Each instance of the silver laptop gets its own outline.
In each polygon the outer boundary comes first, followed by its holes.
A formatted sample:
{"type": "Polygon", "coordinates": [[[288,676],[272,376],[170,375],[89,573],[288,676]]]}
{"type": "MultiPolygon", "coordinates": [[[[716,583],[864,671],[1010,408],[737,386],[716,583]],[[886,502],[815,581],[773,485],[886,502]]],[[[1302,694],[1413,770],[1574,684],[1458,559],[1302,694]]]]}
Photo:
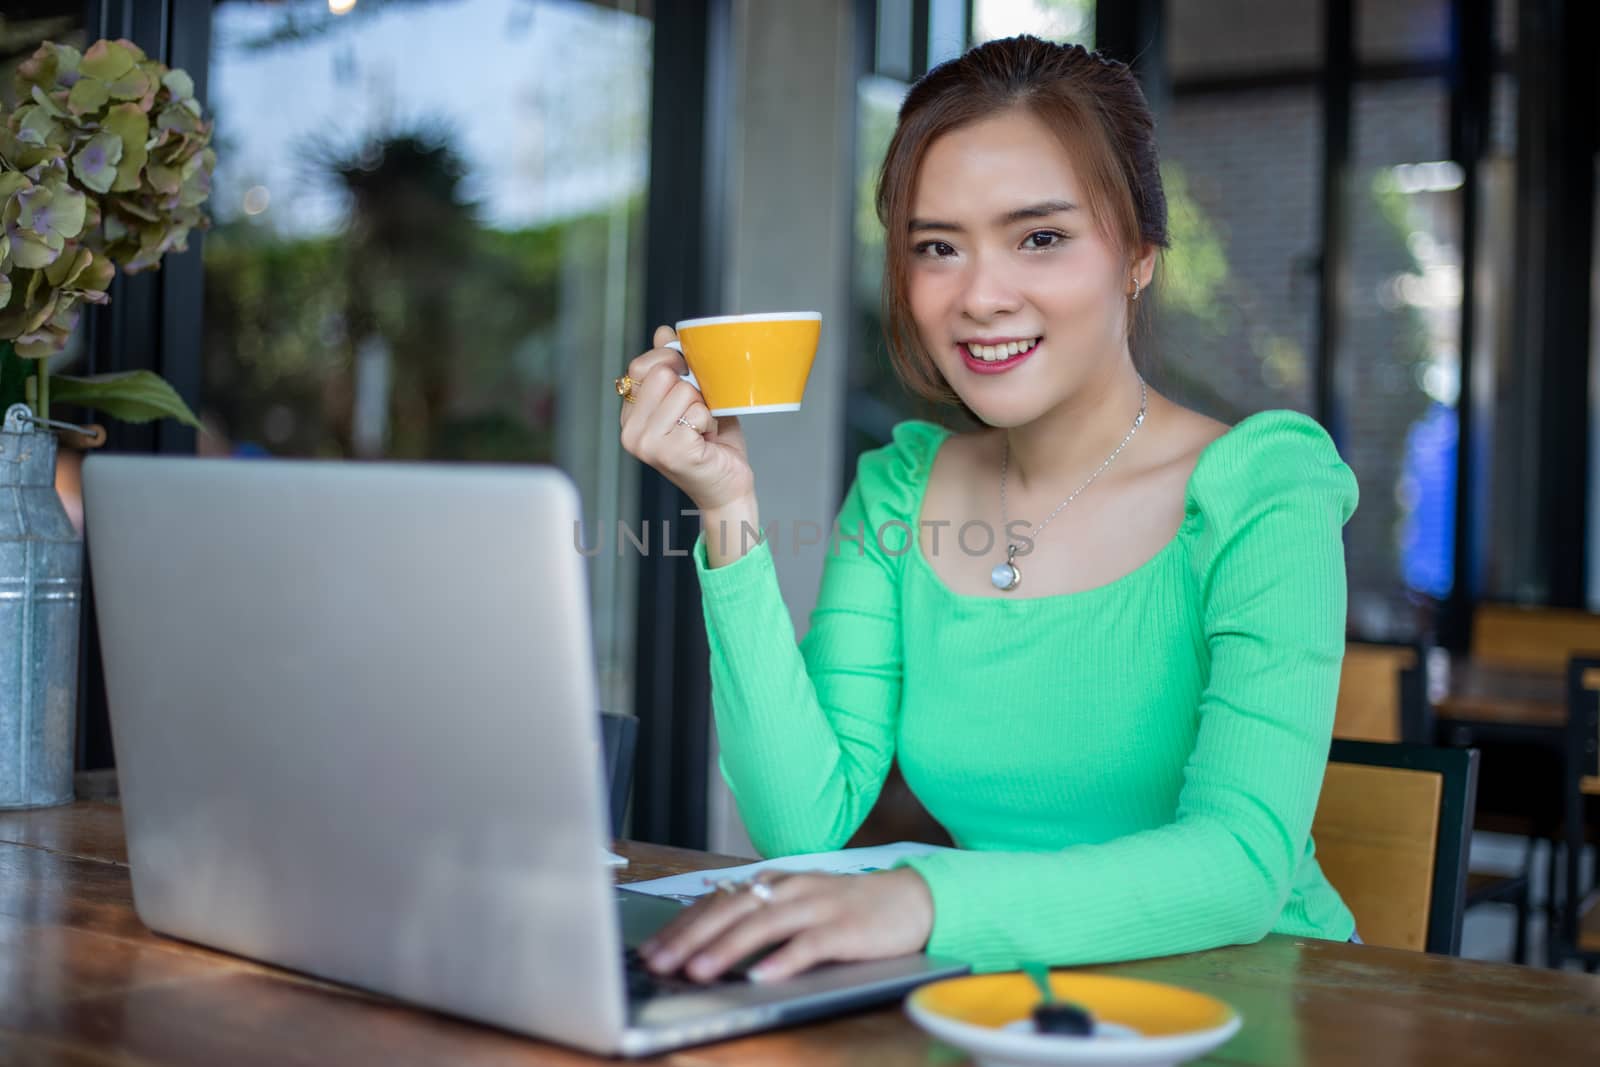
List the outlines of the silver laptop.
{"type": "Polygon", "coordinates": [[[710,986],[629,976],[625,949],[653,933],[681,904],[614,889],[603,855],[608,823],[584,562],[573,541],[581,505],[571,481],[553,469],[93,456],[84,470],[89,548],[137,912],[152,930],[601,1054],[641,1055],[892,999],[920,982],[965,970],[925,956],[824,968],[767,986],[736,979],[710,986]]]}

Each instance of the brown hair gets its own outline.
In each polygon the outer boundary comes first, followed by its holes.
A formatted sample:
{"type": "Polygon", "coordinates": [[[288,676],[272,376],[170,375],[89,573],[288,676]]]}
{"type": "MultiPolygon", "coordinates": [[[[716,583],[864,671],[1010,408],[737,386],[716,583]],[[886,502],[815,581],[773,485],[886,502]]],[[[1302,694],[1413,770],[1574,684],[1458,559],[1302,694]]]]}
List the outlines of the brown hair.
{"type": "Polygon", "coordinates": [[[1024,108],[1058,134],[1079,171],[1091,215],[1117,247],[1138,253],[1148,246],[1168,246],[1166,203],[1159,172],[1152,114],[1138,84],[1126,65],[1075,45],[1058,45],[1028,35],[989,42],[932,69],[911,88],[900,109],[897,127],[887,152],[876,193],[877,214],[886,231],[884,295],[886,341],[896,372],[911,391],[927,400],[960,403],[924,349],[912,319],[906,287],[911,247],[909,224],[918,171],[931,144],[944,134],[1012,108],[1024,108]]]}

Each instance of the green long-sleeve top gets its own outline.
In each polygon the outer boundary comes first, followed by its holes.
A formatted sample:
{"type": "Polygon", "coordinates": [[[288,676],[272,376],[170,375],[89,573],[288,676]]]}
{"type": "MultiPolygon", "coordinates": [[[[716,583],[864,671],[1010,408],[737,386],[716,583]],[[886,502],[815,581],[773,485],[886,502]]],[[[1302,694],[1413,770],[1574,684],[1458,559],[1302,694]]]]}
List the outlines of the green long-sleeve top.
{"type": "Polygon", "coordinates": [[[928,951],[992,970],[1031,960],[1071,964],[1165,955],[1257,940],[1268,932],[1346,940],[1354,919],[1315,861],[1310,829],[1326,766],[1344,643],[1347,592],[1341,529],[1357,504],[1356,480],[1319,424],[1294,412],[1265,412],[1246,419],[1203,450],[1186,488],[1185,517],[1175,537],[1139,569],[1096,589],[1038,598],[957,595],[936,575],[913,536],[935,453],[950,431],[920,420],[899,424],[889,445],[863,455],[841,511],[808,632],[797,645],[766,541],[724,567],[708,568],[704,538],[694,547],[708,632],[721,768],[754,844],[768,856],[839,849],[864,821],[896,755],[907,783],[960,848],[906,861],[927,880],[936,913],[928,951]]]}

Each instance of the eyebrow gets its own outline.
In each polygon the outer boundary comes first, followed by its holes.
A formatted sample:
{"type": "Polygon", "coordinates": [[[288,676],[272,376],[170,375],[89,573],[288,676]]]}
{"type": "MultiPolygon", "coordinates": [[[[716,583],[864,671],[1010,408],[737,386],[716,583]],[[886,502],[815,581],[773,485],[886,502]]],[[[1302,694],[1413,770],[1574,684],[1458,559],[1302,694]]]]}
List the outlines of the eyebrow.
{"type": "MultiPolygon", "coordinates": [[[[1024,220],[1048,217],[1056,214],[1077,211],[1077,205],[1067,200],[1049,200],[1022,207],[1003,214],[996,221],[996,226],[1003,227],[1024,220]]],[[[963,227],[956,223],[914,218],[909,222],[909,230],[913,232],[925,230],[962,231],[963,227]]]]}

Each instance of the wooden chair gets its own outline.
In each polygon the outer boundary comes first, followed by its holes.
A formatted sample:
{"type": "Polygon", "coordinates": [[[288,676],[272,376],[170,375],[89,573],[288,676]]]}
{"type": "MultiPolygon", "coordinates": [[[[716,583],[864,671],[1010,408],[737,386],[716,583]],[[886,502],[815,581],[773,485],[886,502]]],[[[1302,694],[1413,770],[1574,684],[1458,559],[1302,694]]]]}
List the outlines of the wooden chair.
{"type": "MultiPolygon", "coordinates": [[[[1432,744],[1434,740],[1434,714],[1428,698],[1422,647],[1415,645],[1351,642],[1347,644],[1342,672],[1334,734],[1339,739],[1393,743],[1432,744]]],[[[1512,956],[1517,963],[1526,963],[1531,905],[1531,844],[1519,873],[1468,872],[1465,907],[1469,909],[1486,903],[1508,903],[1515,909],[1515,937],[1512,956]]]]}
{"type": "MultiPolygon", "coordinates": [[[[1471,643],[1472,659],[1505,669],[1557,673],[1566,672],[1575,657],[1600,657],[1600,614],[1570,609],[1503,603],[1482,603],[1474,610],[1471,643]]],[[[1478,828],[1524,836],[1530,839],[1524,873],[1530,875],[1535,840],[1549,840],[1546,912],[1553,930],[1563,921],[1558,897],[1558,871],[1565,846],[1563,798],[1549,797],[1547,803],[1532,789],[1525,799],[1507,799],[1508,776],[1515,772],[1529,779],[1534,773],[1519,765],[1533,759],[1525,745],[1520,754],[1505,743],[1486,748],[1489,767],[1484,786],[1489,799],[1478,828]],[[1516,771],[1506,771],[1506,760],[1516,771]]],[[[1519,915],[1517,962],[1523,962],[1525,936],[1519,915]]],[[[1547,938],[1547,956],[1553,960],[1560,949],[1559,938],[1547,938]]],[[[1475,885],[1469,903],[1476,903],[1482,887],[1475,885]]],[[[1565,830],[1581,833],[1584,826],[1565,825],[1565,830]]]]}
{"type": "Polygon", "coordinates": [[[602,761],[609,792],[611,831],[613,838],[621,837],[630,792],[634,766],[638,722],[634,717],[617,713],[601,712],[602,738],[602,761]]]}
{"type": "Polygon", "coordinates": [[[1426,690],[1422,651],[1415,645],[1351,642],[1346,645],[1339,688],[1334,737],[1342,739],[1423,744],[1432,743],[1433,725],[1426,690]]]}
{"type": "Polygon", "coordinates": [[[1562,673],[1573,656],[1586,653],[1600,655],[1600,615],[1574,610],[1501,603],[1483,603],[1474,610],[1470,651],[1475,660],[1498,667],[1562,673]]]}
{"type": "Polygon", "coordinates": [[[1356,916],[1358,933],[1366,943],[1452,955],[1459,954],[1472,814],[1475,805],[1478,755],[1476,750],[1338,740],[1334,743],[1313,827],[1318,863],[1356,916]]]}
{"type": "Polygon", "coordinates": [[[1551,939],[1550,966],[1559,968],[1566,958],[1576,958],[1591,973],[1600,967],[1600,896],[1592,884],[1586,889],[1580,884],[1579,871],[1591,813],[1590,798],[1600,796],[1600,658],[1575,657],[1568,667],[1568,718],[1564,750],[1563,801],[1564,864],[1557,914],[1551,939]]]}

